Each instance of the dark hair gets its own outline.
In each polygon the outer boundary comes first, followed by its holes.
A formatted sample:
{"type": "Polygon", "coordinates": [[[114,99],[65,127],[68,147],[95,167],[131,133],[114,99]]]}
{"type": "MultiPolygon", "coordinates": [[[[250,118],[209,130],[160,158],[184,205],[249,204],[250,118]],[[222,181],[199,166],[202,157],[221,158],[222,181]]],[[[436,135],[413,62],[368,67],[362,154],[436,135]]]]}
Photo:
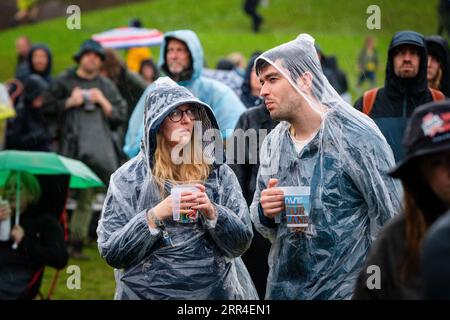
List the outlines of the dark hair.
{"type": "Polygon", "coordinates": [[[258,77],[259,76],[260,72],[268,66],[271,65],[264,59],[258,59],[256,62],[255,66],[255,70],[258,77]]]}
{"type": "Polygon", "coordinates": [[[217,64],[216,69],[221,70],[233,70],[235,66],[234,65],[230,60],[226,59],[220,59],[217,64]]]}
{"type": "MultiPolygon", "coordinates": [[[[313,76],[313,88],[312,93],[316,98],[317,100],[321,101],[321,98],[325,89],[324,82],[325,76],[322,71],[322,77],[313,76]]],[[[292,65],[288,67],[285,62],[285,58],[281,58],[282,66],[287,69],[290,73],[291,79],[295,80],[302,76],[306,70],[302,70],[300,66],[292,65]]],[[[266,68],[266,67],[271,64],[264,59],[257,59],[255,66],[255,70],[258,77],[262,70],[266,68]]],[[[323,70],[319,64],[319,70],[323,70]]]]}
{"type": "Polygon", "coordinates": [[[140,19],[138,18],[134,18],[129,21],[129,26],[131,27],[142,28],[143,26],[143,25],[140,19]]]}
{"type": "Polygon", "coordinates": [[[139,74],[142,75],[143,68],[147,66],[151,67],[153,70],[153,78],[152,80],[154,81],[159,78],[159,70],[158,68],[152,59],[144,59],[146,60],[142,60],[140,66],[139,70],[139,74]]]}
{"type": "Polygon", "coordinates": [[[115,83],[117,84],[122,73],[124,69],[124,64],[119,56],[116,51],[110,48],[106,48],[108,49],[105,49],[105,58],[102,65],[101,69],[105,71],[110,79],[115,83]]]}
{"type": "MultiPolygon", "coordinates": [[[[404,190],[404,196],[405,234],[405,241],[406,251],[400,266],[400,279],[405,283],[413,274],[417,274],[419,270],[419,260],[421,244],[427,230],[435,220],[447,210],[446,206],[439,197],[435,194],[421,172],[419,175],[411,174],[405,175],[402,179],[402,183],[404,190]]],[[[415,159],[410,165],[408,169],[412,172],[420,172],[420,166],[429,155],[415,159]]],[[[437,155],[446,157],[445,165],[450,169],[450,153],[446,152],[442,152],[437,155]]]]}

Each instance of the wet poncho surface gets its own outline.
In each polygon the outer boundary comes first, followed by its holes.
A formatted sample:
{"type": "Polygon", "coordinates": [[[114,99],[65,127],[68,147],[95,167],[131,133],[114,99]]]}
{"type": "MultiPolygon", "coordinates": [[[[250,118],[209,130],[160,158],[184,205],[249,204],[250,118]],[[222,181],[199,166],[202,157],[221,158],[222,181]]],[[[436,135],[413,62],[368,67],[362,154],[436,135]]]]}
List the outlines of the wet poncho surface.
{"type": "MultiPolygon", "coordinates": [[[[207,195],[217,209],[217,221],[208,221],[202,216],[195,224],[184,224],[176,222],[171,219],[165,220],[166,228],[174,246],[163,241],[161,231],[149,230],[146,217],[147,210],[155,206],[163,199],[151,171],[156,143],[156,134],[162,122],[171,111],[183,104],[195,104],[201,109],[200,116],[203,131],[213,128],[218,128],[214,115],[210,107],[194,97],[187,89],[179,86],[167,78],[162,78],[155,83],[146,100],[145,129],[146,134],[142,141],[140,153],[117,170],[112,176],[97,232],[99,251],[106,261],[114,268],[117,282],[115,299],[257,299],[257,294],[249,275],[240,257],[249,246],[253,235],[248,209],[235,175],[227,165],[214,163],[210,175],[205,183],[207,195]]],[[[170,194],[171,184],[166,182],[165,189],[170,194]]]]}
{"type": "Polygon", "coordinates": [[[393,154],[385,139],[373,121],[343,101],[323,75],[314,47],[314,39],[305,33],[295,40],[272,49],[262,54],[257,60],[263,59],[281,73],[316,112],[322,115],[322,124],[314,137],[298,154],[289,134],[290,124],[283,121],[267,136],[262,146],[260,156],[261,164],[258,175],[256,192],[250,209],[252,219],[258,231],[272,242],[269,258],[270,269],[266,298],[273,299],[347,299],[351,297],[358,274],[373,241],[382,226],[400,210],[402,187],[385,173],[394,165],[393,154]],[[297,186],[310,187],[310,208],[308,230],[297,232],[287,226],[285,218],[278,224],[264,216],[260,202],[261,191],[266,189],[270,178],[279,179],[278,186],[297,186]],[[307,72],[312,78],[312,94],[307,94],[297,78],[307,72]]]}

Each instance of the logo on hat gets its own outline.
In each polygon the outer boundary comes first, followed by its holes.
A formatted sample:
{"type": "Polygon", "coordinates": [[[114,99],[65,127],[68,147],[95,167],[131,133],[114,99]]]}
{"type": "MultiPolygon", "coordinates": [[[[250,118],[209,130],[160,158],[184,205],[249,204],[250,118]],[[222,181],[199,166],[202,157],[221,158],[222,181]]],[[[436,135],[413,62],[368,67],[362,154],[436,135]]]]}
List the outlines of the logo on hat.
{"type": "Polygon", "coordinates": [[[423,131],[425,136],[432,137],[439,133],[444,133],[450,131],[450,112],[444,113],[438,115],[431,113],[426,114],[422,119],[422,123],[421,127],[423,131]]]}

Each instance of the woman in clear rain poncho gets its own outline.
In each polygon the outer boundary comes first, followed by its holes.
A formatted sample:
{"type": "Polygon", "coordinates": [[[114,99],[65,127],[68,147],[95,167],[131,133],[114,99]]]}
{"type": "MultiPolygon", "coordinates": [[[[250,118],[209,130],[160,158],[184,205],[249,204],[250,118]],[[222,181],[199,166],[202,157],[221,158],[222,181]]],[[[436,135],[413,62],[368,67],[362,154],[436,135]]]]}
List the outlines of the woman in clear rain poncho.
{"type": "Polygon", "coordinates": [[[258,175],[256,192],[251,207],[251,216],[257,230],[272,242],[269,258],[270,273],[268,279],[266,299],[350,299],[354,285],[367,253],[381,226],[398,212],[401,204],[401,186],[385,174],[394,164],[393,154],[385,139],[372,120],[344,102],[328,82],[322,72],[314,46],[314,38],[304,33],[295,40],[274,48],[262,54],[255,62],[256,71],[262,84],[261,93],[272,118],[282,122],[267,136],[262,145],[260,156],[261,164],[258,175]],[[278,187],[304,186],[295,199],[302,201],[300,205],[285,205],[285,192],[278,187]],[[293,212],[303,214],[301,205],[309,212],[309,217],[296,220],[285,212],[293,212]],[[299,227],[288,227],[287,221],[299,227]]]}
{"type": "Polygon", "coordinates": [[[196,98],[185,88],[166,77],[157,80],[148,94],[144,118],[145,135],[142,141],[140,153],[117,170],[112,176],[97,232],[100,253],[109,264],[116,268],[116,299],[258,299],[257,294],[251,279],[240,257],[248,249],[253,235],[249,213],[237,179],[229,167],[216,161],[212,154],[214,143],[221,144],[220,132],[211,108],[196,98]],[[201,181],[196,185],[200,192],[181,194],[180,213],[192,214],[188,207],[200,210],[199,218],[193,223],[184,224],[172,219],[172,202],[171,189],[174,184],[182,184],[192,181],[201,181]],[[197,144],[198,130],[201,136],[212,129],[215,135],[213,144],[197,144]],[[174,157],[174,150],[180,145],[183,163],[175,165],[181,159],[174,157]]]}

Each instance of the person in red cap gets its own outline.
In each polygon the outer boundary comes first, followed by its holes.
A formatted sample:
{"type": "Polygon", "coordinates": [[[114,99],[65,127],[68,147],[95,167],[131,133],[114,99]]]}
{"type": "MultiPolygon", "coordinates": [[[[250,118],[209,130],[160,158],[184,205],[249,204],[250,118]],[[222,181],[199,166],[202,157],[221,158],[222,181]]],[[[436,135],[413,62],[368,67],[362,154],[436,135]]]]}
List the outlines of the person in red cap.
{"type": "Polygon", "coordinates": [[[390,171],[389,175],[402,181],[404,192],[404,208],[402,213],[391,220],[389,224],[385,226],[371,250],[358,279],[354,294],[353,299],[424,299],[424,290],[422,274],[420,268],[420,250],[426,234],[431,225],[450,208],[450,101],[427,103],[415,110],[407,127],[403,142],[406,152],[406,156],[394,169],[390,171]]]}

